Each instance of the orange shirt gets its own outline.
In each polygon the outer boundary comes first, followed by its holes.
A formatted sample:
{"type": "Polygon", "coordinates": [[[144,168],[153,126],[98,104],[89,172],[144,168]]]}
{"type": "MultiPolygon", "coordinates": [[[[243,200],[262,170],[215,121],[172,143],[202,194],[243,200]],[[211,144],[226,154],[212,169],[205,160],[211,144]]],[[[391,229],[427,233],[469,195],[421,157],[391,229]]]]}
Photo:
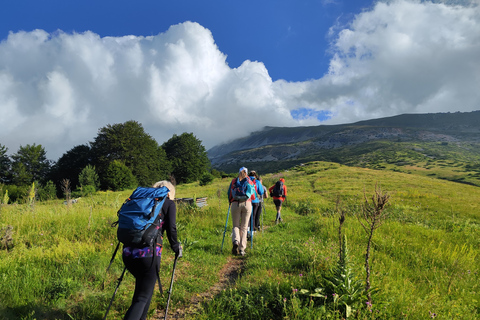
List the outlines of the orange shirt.
{"type": "MultiPolygon", "coordinates": [[[[273,196],[273,199],[276,200],[284,200],[286,198],[287,194],[287,188],[284,181],[282,181],[283,183],[284,196],[280,197],[273,196]]],[[[270,194],[273,190],[275,186],[275,184],[269,188],[269,192],[270,194]]]]}

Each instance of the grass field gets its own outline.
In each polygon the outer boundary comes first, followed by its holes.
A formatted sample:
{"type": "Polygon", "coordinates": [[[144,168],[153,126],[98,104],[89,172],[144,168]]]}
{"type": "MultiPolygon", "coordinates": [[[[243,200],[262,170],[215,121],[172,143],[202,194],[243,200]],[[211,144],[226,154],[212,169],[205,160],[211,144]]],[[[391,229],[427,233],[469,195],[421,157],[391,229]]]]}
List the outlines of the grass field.
{"type": "MultiPolygon", "coordinates": [[[[347,303],[354,311],[349,319],[480,319],[480,189],[474,186],[407,173],[344,166],[334,163],[314,162],[272,175],[264,175],[263,180],[268,189],[282,175],[288,187],[288,199],[282,211],[283,224],[274,225],[275,209],[270,199],[265,203],[264,230],[255,235],[252,249],[248,248],[241,276],[234,285],[201,306],[189,319],[343,319],[347,303]],[[374,233],[370,261],[372,286],[377,290],[373,295],[371,306],[367,306],[364,296],[349,295],[348,288],[330,285],[339,259],[339,207],[347,213],[341,230],[348,240],[349,273],[364,287],[367,235],[359,222],[365,193],[368,199],[374,194],[376,185],[390,195],[387,219],[374,233]]],[[[130,192],[101,192],[67,207],[60,201],[9,205],[0,207],[0,228],[4,234],[7,226],[13,226],[13,248],[0,250],[0,319],[102,319],[123,268],[119,255],[109,273],[105,271],[116,243],[115,230],[110,225],[116,218],[116,212],[130,192]]],[[[196,183],[178,186],[176,197],[208,197],[208,207],[181,207],[178,211],[178,233],[184,248],[184,257],[178,263],[170,310],[187,306],[191,298],[209,290],[218,280],[218,273],[229,258],[231,246],[228,230],[222,254],[220,250],[228,207],[226,192],[230,179],[218,179],[203,188],[196,183]]],[[[129,305],[134,285],[134,278],[128,273],[119,289],[107,319],[121,319],[129,305]]],[[[164,290],[169,284],[174,256],[166,241],[161,268],[164,290]]],[[[151,307],[152,318],[156,308],[163,309],[166,303],[166,293],[162,297],[156,290],[151,307]]]]}

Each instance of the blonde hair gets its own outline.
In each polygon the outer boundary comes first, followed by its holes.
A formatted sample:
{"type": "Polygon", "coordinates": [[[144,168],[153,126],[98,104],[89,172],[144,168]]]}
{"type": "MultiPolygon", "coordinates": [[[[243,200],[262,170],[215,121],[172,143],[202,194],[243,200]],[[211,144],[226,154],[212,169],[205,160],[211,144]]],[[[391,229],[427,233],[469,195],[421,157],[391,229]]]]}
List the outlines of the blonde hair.
{"type": "Polygon", "coordinates": [[[163,181],[159,181],[155,183],[152,187],[155,188],[159,188],[164,186],[168,188],[169,189],[168,198],[171,198],[169,199],[174,200],[175,198],[175,187],[171,182],[164,180],[163,181]]]}

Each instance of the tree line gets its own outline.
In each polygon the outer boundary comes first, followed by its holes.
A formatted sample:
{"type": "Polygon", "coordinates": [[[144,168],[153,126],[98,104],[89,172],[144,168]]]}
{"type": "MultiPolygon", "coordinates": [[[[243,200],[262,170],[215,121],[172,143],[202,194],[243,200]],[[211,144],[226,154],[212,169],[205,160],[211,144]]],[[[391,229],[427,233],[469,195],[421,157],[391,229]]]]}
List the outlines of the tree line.
{"type": "Polygon", "coordinates": [[[175,134],[161,146],[145,131],[142,125],[136,121],[131,120],[124,123],[109,125],[99,129],[94,141],[74,147],[66,152],[55,162],[47,159],[45,149],[39,144],[20,146],[19,150],[11,156],[7,155],[8,148],[0,144],[0,194],[3,198],[6,192],[11,202],[24,198],[33,184],[41,200],[64,196],[68,192],[73,192],[73,195],[84,195],[100,190],[111,190],[115,191],[133,188],[139,185],[148,186],[159,180],[173,180],[177,183],[189,183],[199,180],[205,184],[222,173],[210,169],[210,162],[202,142],[191,133],[175,134]]]}

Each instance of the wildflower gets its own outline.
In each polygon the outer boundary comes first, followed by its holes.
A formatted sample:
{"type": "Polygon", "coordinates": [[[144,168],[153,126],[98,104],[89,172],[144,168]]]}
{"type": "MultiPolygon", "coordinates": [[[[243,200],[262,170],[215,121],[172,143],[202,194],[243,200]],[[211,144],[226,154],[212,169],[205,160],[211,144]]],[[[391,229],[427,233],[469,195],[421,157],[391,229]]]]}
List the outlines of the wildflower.
{"type": "Polygon", "coordinates": [[[294,293],[298,292],[298,289],[293,289],[293,293],[294,293]]]}
{"type": "Polygon", "coordinates": [[[304,274],[299,274],[300,277],[304,276],[302,275],[304,274]]]}
{"type": "Polygon", "coordinates": [[[287,300],[287,298],[284,298],[283,301],[286,302],[287,300]]]}
{"type": "Polygon", "coordinates": [[[429,311],[429,313],[431,318],[434,318],[438,315],[436,313],[429,311]]]}

